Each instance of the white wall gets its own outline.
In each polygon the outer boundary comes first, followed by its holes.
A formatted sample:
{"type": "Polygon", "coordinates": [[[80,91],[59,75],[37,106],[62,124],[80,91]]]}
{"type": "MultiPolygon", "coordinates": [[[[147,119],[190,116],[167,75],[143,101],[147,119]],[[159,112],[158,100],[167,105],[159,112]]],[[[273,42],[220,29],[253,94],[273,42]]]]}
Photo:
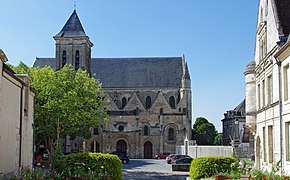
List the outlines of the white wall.
{"type": "Polygon", "coordinates": [[[6,173],[4,174],[10,173],[17,172],[19,166],[18,161],[19,163],[19,145],[20,147],[19,141],[20,135],[19,137],[20,119],[20,96],[21,88],[16,85],[21,85],[20,83],[14,80],[14,83],[12,83],[13,79],[11,78],[8,79],[2,76],[1,84],[1,88],[2,86],[0,97],[1,95],[1,103],[0,112],[1,116],[0,120],[1,124],[0,129],[0,173],[6,173]]]}
{"type": "MultiPolygon", "coordinates": [[[[233,154],[233,148],[230,146],[188,146],[188,155],[192,157],[193,158],[211,156],[232,156],[233,154]]],[[[183,146],[178,146],[176,149],[176,154],[185,154],[185,146],[181,145],[183,146]]]]}

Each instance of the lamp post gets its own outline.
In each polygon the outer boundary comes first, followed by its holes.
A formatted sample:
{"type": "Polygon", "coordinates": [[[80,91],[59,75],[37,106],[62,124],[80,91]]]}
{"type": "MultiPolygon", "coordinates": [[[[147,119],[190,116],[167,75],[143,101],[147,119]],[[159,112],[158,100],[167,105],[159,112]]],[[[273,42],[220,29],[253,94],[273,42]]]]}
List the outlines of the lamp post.
{"type": "Polygon", "coordinates": [[[187,135],[184,140],[185,148],[185,154],[188,155],[188,145],[189,141],[187,137],[187,135]]]}
{"type": "Polygon", "coordinates": [[[235,119],[234,126],[234,139],[233,146],[235,153],[237,159],[239,159],[239,150],[238,152],[239,148],[240,141],[239,134],[239,120],[237,119],[235,119]]]}

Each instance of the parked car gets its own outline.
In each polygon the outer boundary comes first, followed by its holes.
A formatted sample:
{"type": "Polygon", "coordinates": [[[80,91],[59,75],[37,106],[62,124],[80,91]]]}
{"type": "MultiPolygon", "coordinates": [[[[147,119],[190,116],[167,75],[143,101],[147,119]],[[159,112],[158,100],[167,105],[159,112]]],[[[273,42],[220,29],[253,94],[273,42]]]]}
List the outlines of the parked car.
{"type": "Polygon", "coordinates": [[[123,164],[127,164],[129,162],[129,158],[126,153],[122,152],[121,152],[116,151],[112,152],[109,154],[116,155],[119,157],[123,164]]]}
{"type": "Polygon", "coordinates": [[[185,157],[183,158],[178,159],[173,163],[176,164],[191,164],[191,163],[193,159],[194,158],[189,157],[185,157]]]}
{"type": "Polygon", "coordinates": [[[163,153],[157,154],[153,157],[156,159],[167,159],[165,158],[171,154],[169,153],[165,152],[163,153]]]}
{"type": "Polygon", "coordinates": [[[168,161],[172,161],[170,160],[176,155],[174,154],[170,154],[170,155],[166,157],[166,160],[168,164],[168,161]]]}
{"type": "Polygon", "coordinates": [[[176,155],[171,159],[170,163],[167,164],[174,163],[175,163],[177,159],[185,158],[186,157],[191,157],[187,155],[183,155],[179,154],[177,155],[176,155]]]}

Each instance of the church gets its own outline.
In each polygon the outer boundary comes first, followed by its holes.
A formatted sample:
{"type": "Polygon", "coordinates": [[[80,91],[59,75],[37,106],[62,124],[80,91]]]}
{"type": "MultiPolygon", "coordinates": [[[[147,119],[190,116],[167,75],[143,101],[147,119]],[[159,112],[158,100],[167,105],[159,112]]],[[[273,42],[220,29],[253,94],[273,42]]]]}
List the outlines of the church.
{"type": "MultiPolygon", "coordinates": [[[[108,123],[100,127],[96,127],[92,128],[92,137],[85,142],[85,151],[109,153],[115,151],[121,151],[126,152],[130,158],[152,158],[154,154],[165,152],[175,153],[176,146],[183,145],[185,137],[191,139],[191,82],[187,64],[184,56],[176,57],[151,57],[129,58],[91,58],[91,50],[93,44],[85,32],[75,9],[59,33],[54,36],[56,47],[56,53],[54,58],[36,58],[33,66],[37,67],[50,66],[57,70],[61,68],[66,64],[71,64],[77,69],[81,68],[85,70],[96,78],[102,83],[102,87],[106,94],[105,100],[109,101],[107,108],[109,116],[108,123]]],[[[82,140],[64,141],[63,146],[67,152],[80,152],[83,145],[82,140]]]]}

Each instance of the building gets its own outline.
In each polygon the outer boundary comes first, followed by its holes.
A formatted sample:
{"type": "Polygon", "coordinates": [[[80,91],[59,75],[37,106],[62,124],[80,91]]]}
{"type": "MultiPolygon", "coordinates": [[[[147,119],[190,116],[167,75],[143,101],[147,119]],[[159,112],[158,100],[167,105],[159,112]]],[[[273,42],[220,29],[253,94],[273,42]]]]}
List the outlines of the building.
{"type": "Polygon", "coordinates": [[[289,97],[289,51],[289,47],[290,17],[290,1],[286,0],[260,0],[257,24],[255,51],[254,61],[252,61],[247,65],[245,73],[246,91],[246,121],[248,126],[255,135],[255,164],[257,168],[270,171],[274,164],[281,160],[281,174],[290,175],[290,136],[289,132],[290,124],[289,114],[290,110],[289,97]]]}
{"type": "Polygon", "coordinates": [[[242,158],[247,158],[251,157],[254,152],[254,148],[250,149],[249,142],[253,143],[253,137],[249,130],[246,126],[246,121],[245,104],[245,100],[243,100],[239,105],[232,110],[227,111],[224,115],[224,119],[222,119],[223,133],[222,142],[224,146],[233,146],[237,157],[242,158]]]}
{"type": "Polygon", "coordinates": [[[7,176],[16,175],[22,167],[25,168],[32,168],[33,158],[33,133],[34,111],[34,101],[35,93],[31,90],[30,85],[32,80],[29,76],[25,75],[17,75],[5,64],[8,60],[3,51],[0,49],[0,71],[1,69],[0,78],[0,120],[1,124],[0,129],[0,163],[0,180],[3,175],[7,176]]]}
{"type": "MultiPolygon", "coordinates": [[[[54,38],[56,42],[56,53],[55,58],[37,58],[33,66],[41,66],[47,65],[58,69],[62,68],[65,64],[72,64],[76,69],[81,68],[92,74],[95,74],[97,79],[101,82],[106,93],[106,100],[110,101],[110,105],[106,107],[109,112],[110,119],[108,123],[101,127],[95,127],[92,131],[93,136],[90,140],[86,141],[86,151],[109,153],[113,151],[126,151],[131,158],[152,158],[154,154],[162,152],[175,152],[176,145],[182,145],[185,137],[191,137],[191,88],[190,77],[187,65],[184,56],[178,57],[153,57],[131,58],[91,58],[91,49],[93,44],[85,32],[75,10],[60,32],[54,38]]],[[[80,151],[82,144],[82,140],[76,140],[70,143],[68,139],[63,143],[64,148],[72,152],[80,151]]]]}

